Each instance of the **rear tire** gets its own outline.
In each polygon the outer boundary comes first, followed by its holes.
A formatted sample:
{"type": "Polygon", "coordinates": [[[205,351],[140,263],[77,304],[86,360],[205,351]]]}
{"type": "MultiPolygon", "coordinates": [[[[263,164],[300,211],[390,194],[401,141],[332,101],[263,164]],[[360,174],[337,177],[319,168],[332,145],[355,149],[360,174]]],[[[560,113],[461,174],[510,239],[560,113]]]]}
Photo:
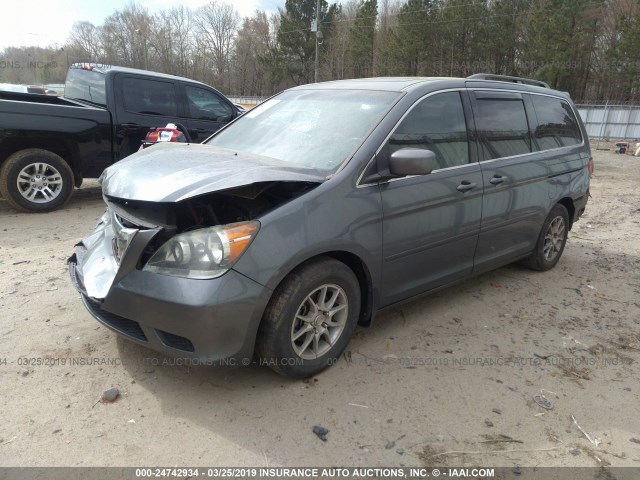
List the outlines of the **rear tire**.
{"type": "Polygon", "coordinates": [[[556,204],[552,209],[545,221],[533,252],[529,257],[523,260],[523,264],[528,268],[539,271],[546,271],[552,269],[558,262],[562,254],[566,244],[569,226],[569,216],[566,208],[560,204],[556,204]]]}
{"type": "Polygon", "coordinates": [[[353,271],[344,264],[330,257],[322,257],[298,268],[289,275],[276,290],[265,312],[259,329],[256,350],[261,364],[268,366],[281,375],[296,378],[306,378],[318,373],[335,363],[346,347],[354,331],[360,312],[361,296],[359,283],[353,271]]]}
{"type": "Polygon", "coordinates": [[[35,148],[22,150],[13,154],[6,159],[0,169],[0,194],[16,209],[29,212],[45,212],[54,210],[65,204],[72,195],[74,187],[74,178],[72,170],[63,158],[49,151],[35,148]]]}

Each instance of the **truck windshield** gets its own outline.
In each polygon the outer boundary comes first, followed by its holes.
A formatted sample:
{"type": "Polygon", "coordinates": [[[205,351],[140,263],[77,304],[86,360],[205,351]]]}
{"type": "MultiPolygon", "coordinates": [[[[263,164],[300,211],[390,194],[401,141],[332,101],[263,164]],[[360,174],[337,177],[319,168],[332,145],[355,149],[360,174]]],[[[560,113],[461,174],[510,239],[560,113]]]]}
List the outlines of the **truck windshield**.
{"type": "Polygon", "coordinates": [[[73,65],[68,71],[65,84],[65,97],[82,100],[102,105],[106,105],[105,74],[97,71],[81,68],[73,68],[73,65]]]}
{"type": "Polygon", "coordinates": [[[334,171],[349,157],[370,131],[380,120],[399,96],[399,92],[354,90],[324,90],[299,90],[287,91],[256,107],[210,139],[207,144],[232,150],[270,157],[298,167],[307,167],[329,172],[334,171]]]}

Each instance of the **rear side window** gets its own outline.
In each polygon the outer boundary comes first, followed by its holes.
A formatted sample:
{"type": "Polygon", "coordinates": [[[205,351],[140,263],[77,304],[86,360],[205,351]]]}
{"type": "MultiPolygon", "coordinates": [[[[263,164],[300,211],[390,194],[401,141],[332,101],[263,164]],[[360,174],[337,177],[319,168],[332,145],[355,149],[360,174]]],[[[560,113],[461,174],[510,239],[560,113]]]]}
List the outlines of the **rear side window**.
{"type": "Polygon", "coordinates": [[[416,148],[430,150],[437,156],[433,168],[434,170],[467,164],[469,160],[469,151],[467,131],[462,103],[458,92],[448,92],[434,95],[426,98],[416,105],[402,121],[390,138],[388,144],[391,153],[402,148],[416,148]]]}
{"type": "Polygon", "coordinates": [[[531,153],[531,145],[528,122],[522,97],[518,95],[482,93],[476,93],[475,99],[474,114],[478,141],[482,149],[485,160],[531,153]]]}
{"type": "Polygon", "coordinates": [[[537,117],[537,124],[533,130],[535,142],[540,150],[544,150],[579,144],[582,140],[578,123],[574,114],[568,102],[558,98],[539,95],[530,95],[537,117]]]}
{"type": "Polygon", "coordinates": [[[123,79],[124,103],[126,111],[133,113],[155,115],[172,116],[176,116],[178,112],[177,107],[175,86],[172,82],[168,82],[127,77],[123,79]]]}

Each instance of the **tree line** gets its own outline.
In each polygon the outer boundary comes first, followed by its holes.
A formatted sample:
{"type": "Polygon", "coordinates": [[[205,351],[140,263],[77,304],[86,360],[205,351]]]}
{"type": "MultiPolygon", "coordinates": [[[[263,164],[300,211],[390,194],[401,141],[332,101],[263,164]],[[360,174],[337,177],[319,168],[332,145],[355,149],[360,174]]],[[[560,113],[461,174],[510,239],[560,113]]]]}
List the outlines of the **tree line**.
{"type": "Polygon", "coordinates": [[[107,17],[101,26],[83,20],[74,24],[65,46],[47,48],[6,48],[0,61],[0,82],[41,83],[63,81],[67,66],[76,62],[91,62],[140,68],[189,77],[211,85],[229,95],[266,96],[291,86],[314,81],[317,40],[319,42],[319,81],[372,76],[464,76],[481,72],[534,78],[548,82],[552,87],[568,92],[578,102],[640,103],[640,0],[349,0],[340,4],[320,0],[318,32],[313,31],[317,0],[286,0],[284,8],[273,14],[259,11],[242,19],[233,5],[215,0],[197,9],[179,6],[153,14],[137,3],[131,3],[107,17]]]}

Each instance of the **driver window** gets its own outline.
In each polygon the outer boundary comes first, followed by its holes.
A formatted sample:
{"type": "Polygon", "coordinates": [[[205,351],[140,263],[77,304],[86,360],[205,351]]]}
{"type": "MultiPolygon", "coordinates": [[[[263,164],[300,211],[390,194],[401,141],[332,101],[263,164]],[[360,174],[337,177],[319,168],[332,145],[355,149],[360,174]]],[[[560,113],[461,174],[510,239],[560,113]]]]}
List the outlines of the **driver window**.
{"type": "Polygon", "coordinates": [[[202,88],[186,86],[186,90],[189,106],[190,117],[195,119],[216,121],[225,122],[232,120],[232,109],[227,103],[222,101],[215,93],[202,88]]]}
{"type": "Polygon", "coordinates": [[[467,164],[469,160],[469,147],[464,112],[459,92],[447,92],[429,96],[416,105],[402,121],[390,138],[388,143],[390,153],[402,148],[414,148],[430,150],[436,155],[434,170],[442,169],[467,164]]]}
{"type": "Polygon", "coordinates": [[[143,79],[131,77],[127,77],[123,79],[123,86],[125,110],[131,113],[170,116],[175,117],[177,114],[177,106],[175,88],[173,83],[161,81],[143,79]]]}

